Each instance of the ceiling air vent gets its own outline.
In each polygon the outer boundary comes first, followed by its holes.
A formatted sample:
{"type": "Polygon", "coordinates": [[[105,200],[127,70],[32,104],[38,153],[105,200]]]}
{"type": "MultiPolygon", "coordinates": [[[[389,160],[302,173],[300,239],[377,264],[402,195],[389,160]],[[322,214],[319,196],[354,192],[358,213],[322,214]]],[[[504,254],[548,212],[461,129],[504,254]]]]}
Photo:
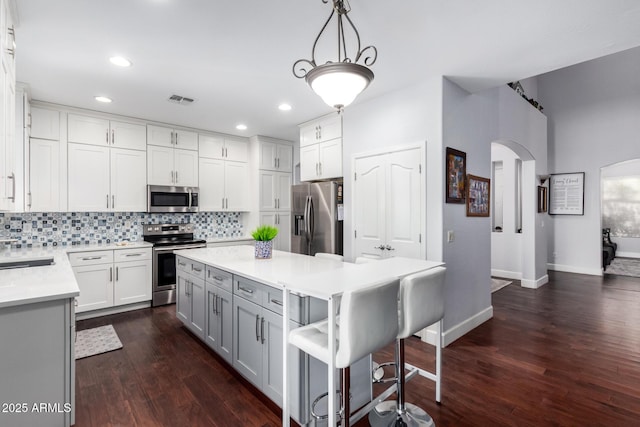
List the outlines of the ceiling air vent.
{"type": "Polygon", "coordinates": [[[194,99],[177,95],[176,96],[175,94],[170,96],[168,100],[169,102],[181,105],[189,105],[194,102],[194,99]]]}

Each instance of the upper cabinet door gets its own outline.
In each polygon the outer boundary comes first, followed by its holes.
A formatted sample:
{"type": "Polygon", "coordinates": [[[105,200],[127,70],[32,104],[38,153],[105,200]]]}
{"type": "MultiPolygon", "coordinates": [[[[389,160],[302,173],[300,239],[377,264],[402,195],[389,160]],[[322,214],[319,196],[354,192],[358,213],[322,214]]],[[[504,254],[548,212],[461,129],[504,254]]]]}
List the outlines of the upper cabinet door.
{"type": "Polygon", "coordinates": [[[205,135],[199,134],[199,155],[201,158],[218,159],[224,159],[224,150],[225,146],[224,145],[225,141],[223,137],[213,136],[209,135],[205,135]]]}
{"type": "Polygon", "coordinates": [[[293,160],[293,146],[284,144],[277,144],[277,170],[284,172],[292,172],[293,160]]]}
{"type": "Polygon", "coordinates": [[[196,132],[181,130],[175,130],[174,143],[175,141],[175,148],[178,148],[187,150],[191,150],[198,151],[198,135],[196,132]]]}
{"type": "Polygon", "coordinates": [[[147,152],[147,183],[150,185],[174,185],[175,175],[173,149],[168,147],[155,146],[149,145],[147,152]]]}
{"type": "Polygon", "coordinates": [[[318,144],[319,148],[319,166],[320,178],[324,179],[342,177],[343,173],[342,168],[342,138],[339,138],[318,144]]]}
{"type": "Polygon", "coordinates": [[[109,124],[109,120],[92,117],[73,114],[68,114],[68,142],[72,142],[106,146],[110,145],[109,124]]]}
{"type": "Polygon", "coordinates": [[[30,126],[31,124],[30,136],[33,138],[52,140],[60,140],[60,112],[36,107],[31,107],[31,117],[30,126]]]}
{"type": "Polygon", "coordinates": [[[68,203],[69,211],[90,212],[103,212],[111,209],[112,203],[110,195],[110,185],[109,148],[82,144],[69,143],[68,148],[68,203]]]}
{"type": "Polygon", "coordinates": [[[124,149],[111,149],[111,187],[112,201],[111,210],[122,212],[142,212],[146,211],[146,157],[146,152],[124,149]]]}
{"type": "Polygon", "coordinates": [[[116,121],[110,121],[111,139],[112,146],[120,148],[125,148],[137,150],[146,151],[146,128],[142,125],[116,121]]]}
{"type": "Polygon", "coordinates": [[[275,143],[261,141],[259,145],[259,169],[276,170],[277,146],[275,143]]]}
{"type": "Polygon", "coordinates": [[[230,162],[225,162],[225,192],[226,202],[225,207],[227,211],[237,212],[244,211],[249,211],[249,175],[248,164],[241,162],[230,162]]]}
{"type": "Polygon", "coordinates": [[[306,146],[300,148],[300,177],[301,181],[311,181],[319,178],[319,143],[306,146]]]}
{"type": "Polygon", "coordinates": [[[147,125],[147,144],[159,146],[172,147],[174,146],[174,130],[170,128],[152,125],[147,125]]]}
{"type": "Polygon", "coordinates": [[[225,160],[229,160],[241,162],[248,162],[249,158],[249,146],[248,141],[240,139],[230,138],[225,138],[224,149],[225,147],[225,160]]]}
{"type": "Polygon", "coordinates": [[[200,158],[199,163],[199,198],[198,202],[200,211],[223,211],[225,207],[225,191],[224,180],[225,176],[224,167],[225,162],[219,159],[200,158]]]}
{"type": "Polygon", "coordinates": [[[342,136],[342,124],[341,117],[336,114],[328,116],[322,119],[318,122],[319,134],[318,142],[328,141],[342,136]]]}
{"type": "Polygon", "coordinates": [[[60,165],[59,158],[59,149],[60,145],[59,141],[31,138],[29,142],[30,146],[29,152],[30,178],[30,194],[28,207],[30,212],[55,212],[60,211],[59,197],[60,191],[60,186],[59,169],[60,165]]]}
{"type": "Polygon", "coordinates": [[[174,151],[175,181],[175,185],[182,186],[198,186],[198,153],[195,151],[176,149],[174,151]]]}

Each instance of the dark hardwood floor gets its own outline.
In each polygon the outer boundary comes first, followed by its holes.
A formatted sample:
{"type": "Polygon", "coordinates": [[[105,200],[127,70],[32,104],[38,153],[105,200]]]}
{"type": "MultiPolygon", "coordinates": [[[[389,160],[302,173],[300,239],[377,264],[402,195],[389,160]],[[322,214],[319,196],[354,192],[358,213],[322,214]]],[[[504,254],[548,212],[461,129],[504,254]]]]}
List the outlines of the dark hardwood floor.
{"type": "MultiPolygon", "coordinates": [[[[442,405],[434,402],[434,382],[418,377],[407,384],[407,400],[424,408],[439,426],[640,426],[640,279],[620,276],[600,277],[550,272],[550,283],[535,291],[510,285],[492,294],[494,318],[443,349],[442,405]]],[[[277,409],[226,367],[224,363],[186,330],[176,318],[173,305],[78,322],[78,330],[112,323],[125,347],[121,350],[77,361],[76,426],[279,426],[280,420],[277,409]]],[[[432,370],[434,348],[412,338],[406,345],[407,362],[432,370]]],[[[377,361],[393,359],[391,346],[375,356],[377,361]]],[[[357,426],[369,425],[364,419],[357,426]]]]}

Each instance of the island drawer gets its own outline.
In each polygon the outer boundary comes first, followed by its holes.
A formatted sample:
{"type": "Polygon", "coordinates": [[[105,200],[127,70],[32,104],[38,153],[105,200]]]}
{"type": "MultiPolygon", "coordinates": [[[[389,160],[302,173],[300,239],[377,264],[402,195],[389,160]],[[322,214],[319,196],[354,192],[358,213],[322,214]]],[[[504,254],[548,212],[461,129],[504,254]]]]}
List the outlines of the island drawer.
{"type": "Polygon", "coordinates": [[[262,305],[264,289],[264,285],[260,283],[246,278],[241,276],[235,276],[233,283],[233,294],[255,303],[259,305],[262,305]]]}
{"type": "MultiPolygon", "coordinates": [[[[320,320],[327,317],[326,302],[309,297],[302,297],[291,293],[289,301],[290,320],[298,323],[304,325],[314,321],[320,320]]],[[[283,290],[264,285],[263,307],[282,316],[283,310],[283,290]]]]}
{"type": "Polygon", "coordinates": [[[105,250],[103,251],[77,252],[71,253],[69,255],[70,264],[74,267],[86,265],[105,264],[113,263],[113,250],[105,250]]]}
{"type": "Polygon", "coordinates": [[[205,269],[204,264],[190,260],[186,258],[182,257],[176,257],[176,267],[178,270],[183,271],[196,277],[204,280],[205,276],[205,269]]]}
{"type": "Polygon", "coordinates": [[[143,260],[151,260],[152,256],[152,252],[151,248],[139,248],[137,249],[127,249],[115,250],[114,253],[115,262],[123,262],[143,260]]]}
{"type": "Polygon", "coordinates": [[[231,273],[210,266],[206,266],[206,282],[214,284],[230,292],[233,292],[233,277],[231,273]]]}

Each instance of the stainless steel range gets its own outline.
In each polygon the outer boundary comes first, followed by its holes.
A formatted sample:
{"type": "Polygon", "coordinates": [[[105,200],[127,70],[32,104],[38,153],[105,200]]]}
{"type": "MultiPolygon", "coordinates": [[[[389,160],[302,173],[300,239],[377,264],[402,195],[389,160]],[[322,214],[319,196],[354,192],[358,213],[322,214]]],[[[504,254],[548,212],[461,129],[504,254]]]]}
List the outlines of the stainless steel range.
{"type": "Polygon", "coordinates": [[[176,299],[176,263],[174,251],[182,249],[199,248],[206,247],[206,241],[194,239],[193,230],[194,228],[192,224],[151,224],[143,226],[143,236],[144,240],[153,244],[153,275],[152,279],[153,285],[153,293],[152,306],[155,306],[175,303],[176,299]]]}

